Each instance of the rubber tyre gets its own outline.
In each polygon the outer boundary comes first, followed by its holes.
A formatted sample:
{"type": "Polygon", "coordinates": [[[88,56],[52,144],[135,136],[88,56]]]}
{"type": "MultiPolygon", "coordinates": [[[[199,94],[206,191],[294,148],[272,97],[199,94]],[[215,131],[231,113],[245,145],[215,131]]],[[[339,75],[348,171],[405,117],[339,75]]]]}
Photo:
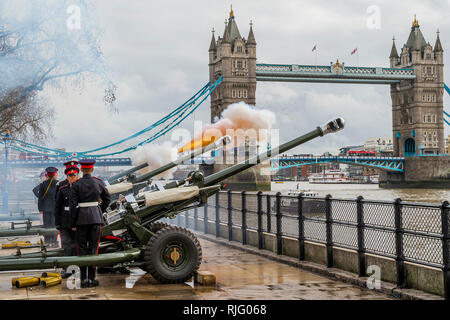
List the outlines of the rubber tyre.
{"type": "Polygon", "coordinates": [[[163,228],[168,227],[166,226],[170,226],[169,224],[162,222],[158,221],[151,224],[151,231],[155,233],[156,233],[163,228]]]}
{"type": "MultiPolygon", "coordinates": [[[[170,224],[158,221],[153,223],[152,222],[150,229],[152,232],[156,233],[163,228],[164,228],[171,225],[170,224]]],[[[145,265],[140,267],[142,270],[148,272],[148,270],[146,266],[145,265]]]]}
{"type": "Polygon", "coordinates": [[[202,250],[199,242],[195,235],[183,228],[170,225],[160,230],[152,237],[147,245],[144,255],[145,268],[159,282],[168,284],[172,283],[183,283],[190,279],[198,269],[201,263],[202,257],[202,250]],[[178,270],[171,270],[162,257],[163,253],[169,246],[174,244],[179,245],[183,247],[183,255],[182,268],[178,270]]]}

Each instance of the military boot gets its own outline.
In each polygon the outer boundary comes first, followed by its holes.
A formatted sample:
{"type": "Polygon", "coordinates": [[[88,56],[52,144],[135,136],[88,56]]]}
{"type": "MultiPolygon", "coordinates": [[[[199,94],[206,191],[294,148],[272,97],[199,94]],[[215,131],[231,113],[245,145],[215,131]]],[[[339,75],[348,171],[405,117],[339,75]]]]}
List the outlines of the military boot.
{"type": "Polygon", "coordinates": [[[89,287],[95,287],[99,285],[99,281],[95,279],[91,279],[93,280],[89,280],[89,287]]]}
{"type": "Polygon", "coordinates": [[[88,288],[90,285],[89,280],[87,279],[85,279],[81,281],[81,288],[88,288]]]}

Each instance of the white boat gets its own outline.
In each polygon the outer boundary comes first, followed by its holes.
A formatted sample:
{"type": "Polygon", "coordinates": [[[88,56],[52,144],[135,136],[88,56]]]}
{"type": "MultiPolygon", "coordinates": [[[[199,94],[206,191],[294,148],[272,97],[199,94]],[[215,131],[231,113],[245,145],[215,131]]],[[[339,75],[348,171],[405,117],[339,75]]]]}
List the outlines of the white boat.
{"type": "Polygon", "coordinates": [[[312,191],[309,189],[299,189],[299,185],[297,185],[297,188],[288,190],[287,195],[290,196],[297,196],[301,193],[303,193],[304,196],[309,197],[318,197],[320,193],[312,191]]]}
{"type": "Polygon", "coordinates": [[[325,170],[325,172],[323,173],[313,174],[308,177],[309,183],[316,184],[333,184],[352,183],[348,176],[347,177],[346,173],[339,170],[325,170]]]}

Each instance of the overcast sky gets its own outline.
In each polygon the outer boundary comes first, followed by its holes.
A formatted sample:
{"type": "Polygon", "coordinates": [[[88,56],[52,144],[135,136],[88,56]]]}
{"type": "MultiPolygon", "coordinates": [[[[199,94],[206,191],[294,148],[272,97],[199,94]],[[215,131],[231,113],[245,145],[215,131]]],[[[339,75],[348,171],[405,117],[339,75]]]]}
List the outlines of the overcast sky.
{"type": "MultiPolygon", "coordinates": [[[[257,46],[257,63],[294,64],[315,64],[316,54],[310,50],[317,44],[317,63],[322,66],[338,59],[348,65],[388,67],[393,34],[399,51],[407,39],[416,13],[424,38],[434,46],[438,27],[444,49],[444,62],[450,63],[448,41],[450,33],[450,0],[367,1],[357,0],[337,1],[251,0],[219,1],[204,0],[186,1],[96,0],[96,6],[104,35],[102,41],[103,52],[113,72],[117,86],[117,114],[109,112],[102,102],[104,88],[94,83],[86,83],[83,89],[70,89],[63,95],[49,88],[43,94],[49,98],[56,112],[54,131],[55,140],[48,143],[53,147],[64,147],[68,150],[80,151],[108,144],[144,128],[183,103],[208,81],[208,51],[213,27],[217,35],[223,35],[224,21],[228,16],[231,2],[241,35],[247,39],[250,19],[252,20],[257,46]],[[370,28],[367,23],[375,16],[372,5],[379,9],[379,28],[370,28]],[[354,48],[358,48],[357,55],[349,55],[354,48]]],[[[324,84],[258,82],[256,93],[256,107],[275,111],[282,142],[309,131],[330,118],[340,116],[345,118],[347,126],[344,131],[303,145],[297,152],[321,154],[326,151],[336,152],[341,146],[362,144],[369,137],[392,137],[392,119],[390,89],[388,85],[324,84]]],[[[210,121],[210,102],[208,98],[195,114],[184,122],[183,126],[192,130],[194,120],[210,121]]],[[[450,111],[449,98],[446,94],[443,107],[450,111]]],[[[445,71],[445,81],[450,84],[450,78],[445,71]]],[[[445,135],[450,134],[448,125],[445,135]]]]}

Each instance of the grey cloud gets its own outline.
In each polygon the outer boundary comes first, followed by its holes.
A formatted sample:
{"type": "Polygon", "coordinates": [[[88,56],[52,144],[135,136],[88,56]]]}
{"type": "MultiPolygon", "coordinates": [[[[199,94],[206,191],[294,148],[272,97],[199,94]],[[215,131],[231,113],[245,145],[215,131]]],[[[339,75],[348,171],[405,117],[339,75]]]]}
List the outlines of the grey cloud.
{"type": "MultiPolygon", "coordinates": [[[[92,89],[68,100],[54,92],[49,93],[58,112],[58,120],[54,131],[57,138],[52,144],[57,147],[66,146],[79,149],[107,144],[143,128],[185,101],[208,81],[208,51],[213,26],[217,36],[223,33],[224,19],[228,16],[230,1],[197,0],[145,1],[98,0],[96,6],[104,29],[103,48],[105,57],[112,68],[118,85],[118,115],[108,114],[101,102],[102,90],[92,89]],[[81,126],[66,126],[72,109],[82,104],[80,111],[92,111],[92,118],[81,126]]],[[[393,34],[399,49],[407,39],[415,12],[426,40],[434,45],[436,28],[440,29],[444,47],[445,61],[450,61],[450,47],[446,48],[445,40],[450,33],[450,23],[446,17],[450,5],[442,1],[425,2],[420,0],[396,2],[386,0],[372,1],[287,1],[254,0],[250,1],[233,1],[233,8],[241,35],[247,38],[249,27],[248,22],[253,19],[259,63],[284,63],[315,64],[316,55],[310,50],[317,43],[317,64],[326,65],[338,59],[348,65],[375,66],[388,66],[393,34]],[[367,7],[375,4],[381,8],[381,30],[370,30],[366,27],[367,7]],[[349,53],[358,46],[358,56],[349,53]]],[[[335,150],[344,145],[363,143],[370,136],[392,136],[389,86],[319,84],[257,83],[256,107],[266,108],[277,113],[282,141],[310,129],[334,116],[342,116],[347,119],[347,128],[339,134],[315,141],[298,149],[316,153],[335,150]]],[[[195,119],[209,121],[209,98],[196,112],[195,119]]],[[[183,126],[192,131],[194,117],[190,117],[183,126]]],[[[445,96],[445,105],[450,99],[445,96]]]]}

